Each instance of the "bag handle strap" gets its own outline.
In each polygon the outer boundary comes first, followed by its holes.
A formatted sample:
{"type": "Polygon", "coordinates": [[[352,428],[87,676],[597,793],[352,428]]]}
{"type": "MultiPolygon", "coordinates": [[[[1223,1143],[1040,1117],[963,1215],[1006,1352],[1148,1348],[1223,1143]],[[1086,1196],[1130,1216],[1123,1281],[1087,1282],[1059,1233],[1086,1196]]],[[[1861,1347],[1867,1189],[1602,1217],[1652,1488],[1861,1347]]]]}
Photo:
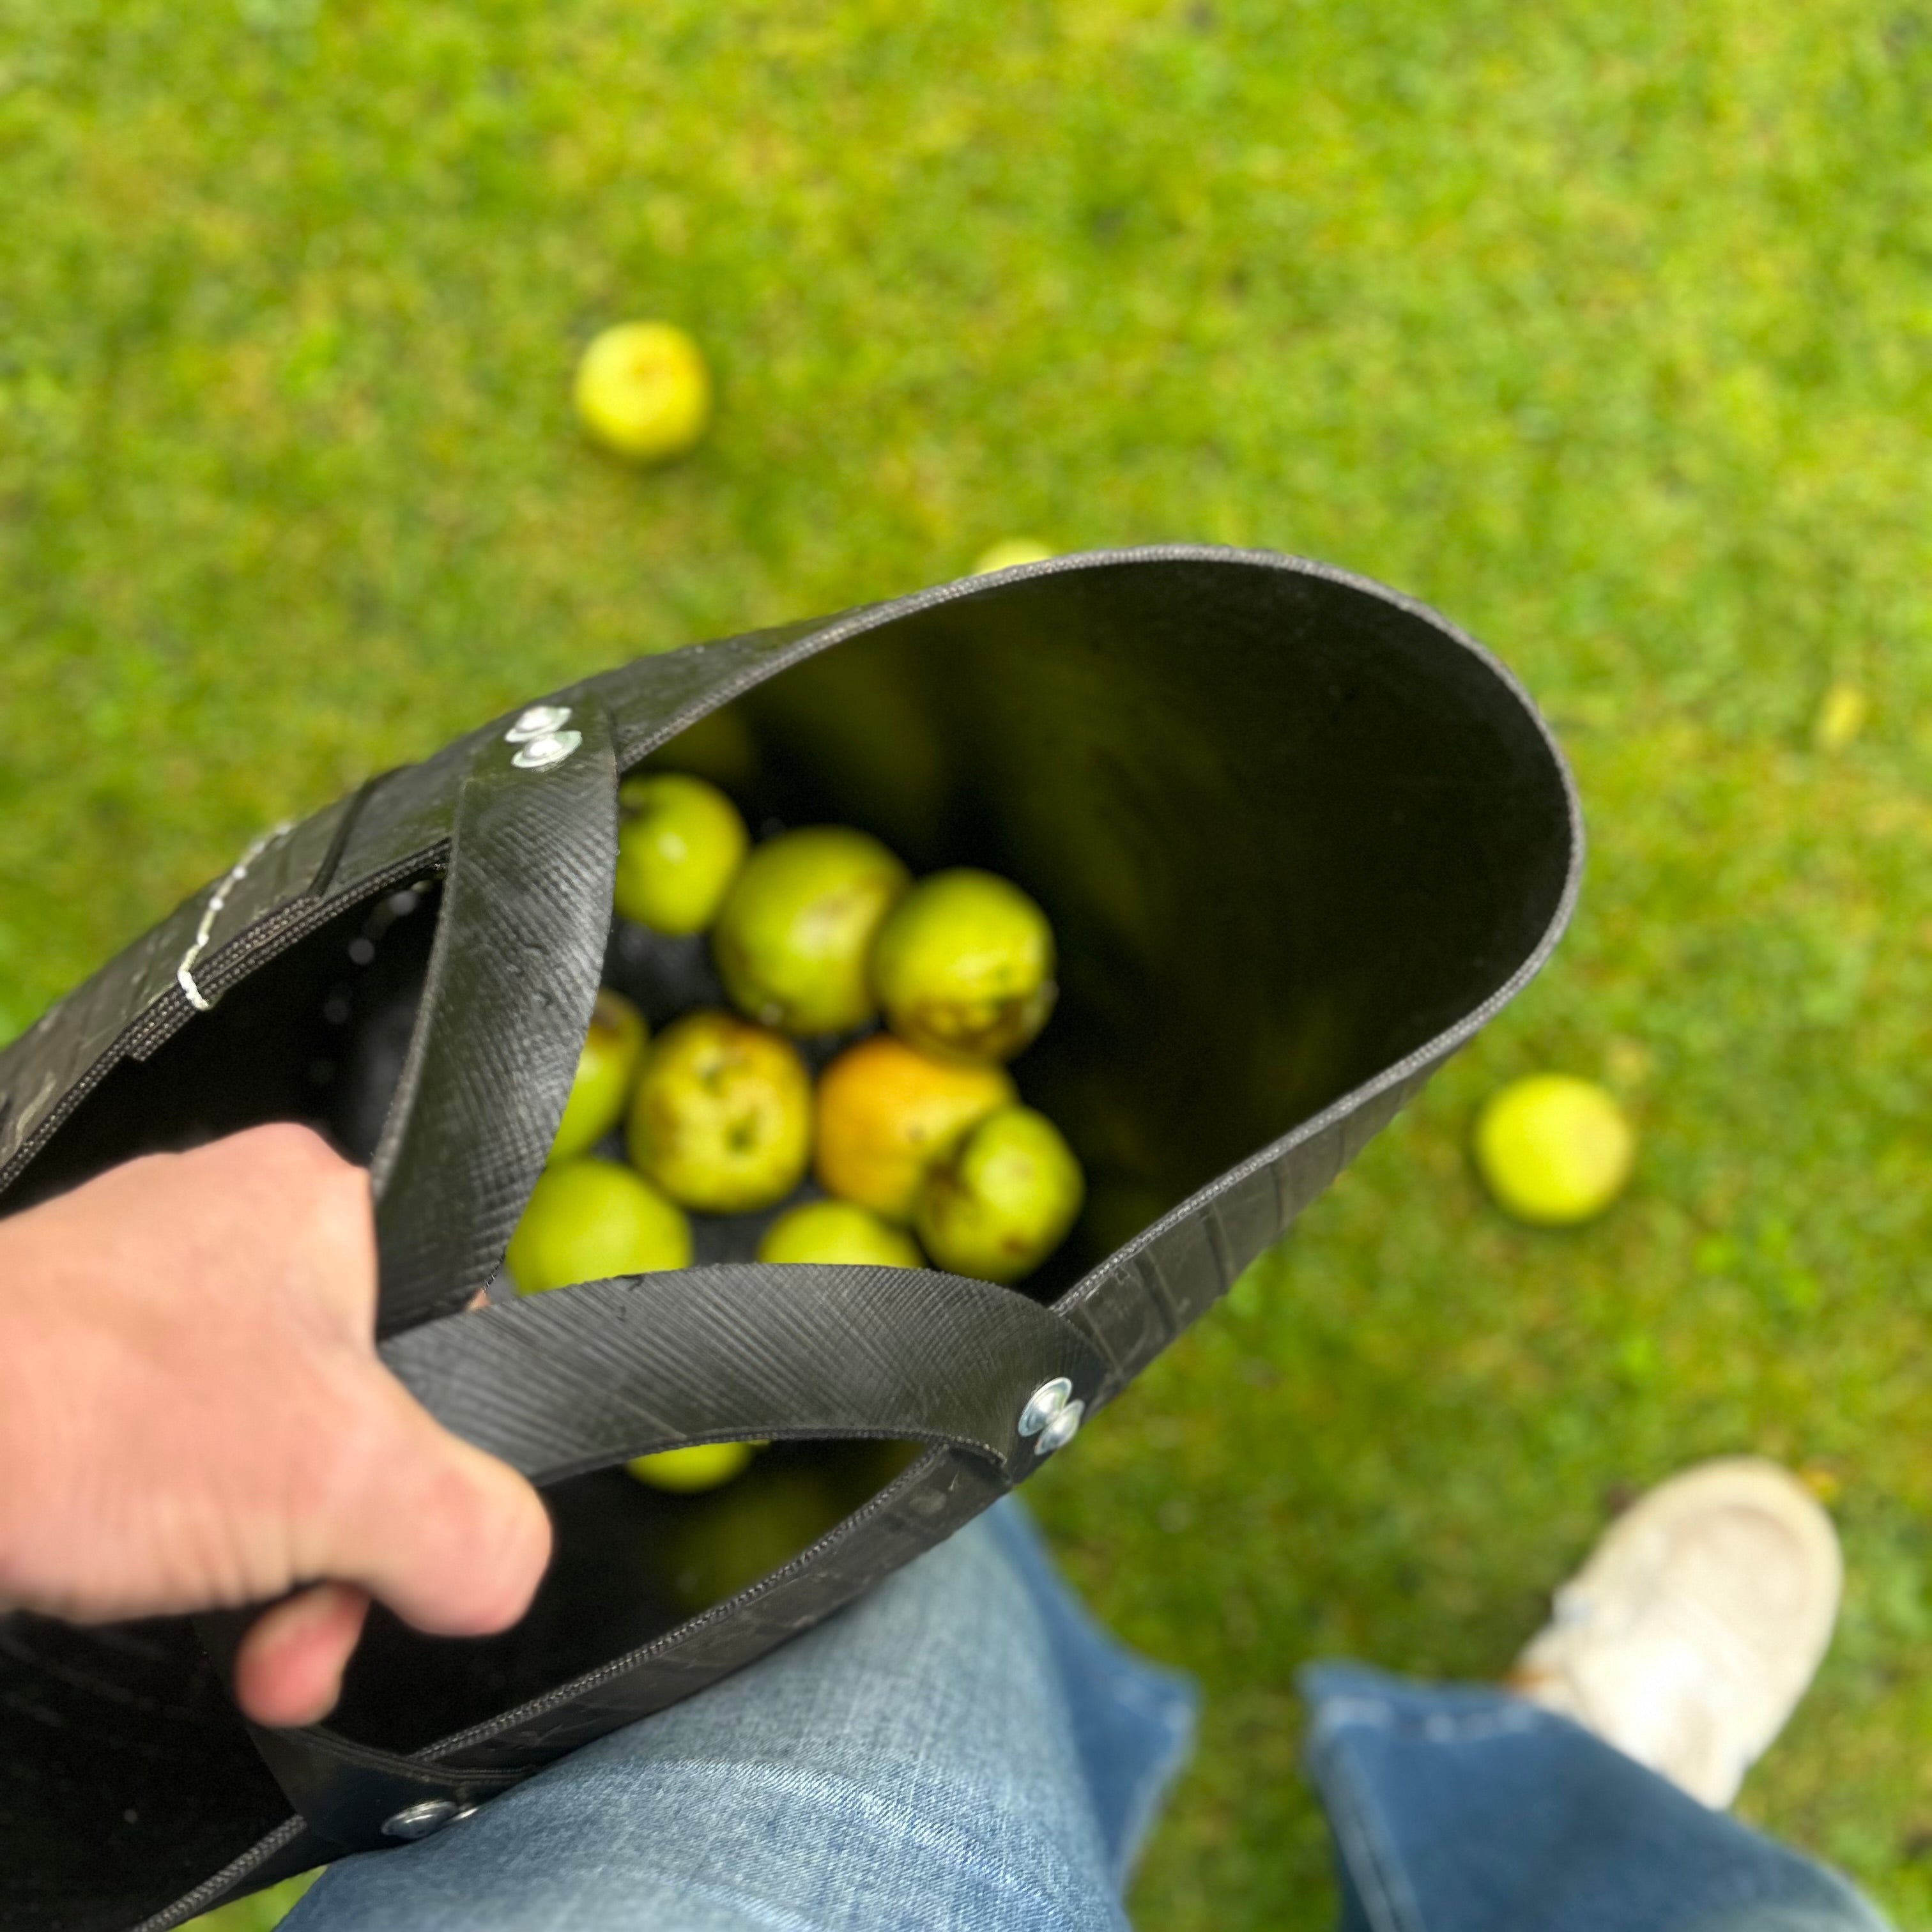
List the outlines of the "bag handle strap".
{"type": "MultiPolygon", "coordinates": [[[[1007,1486],[1017,1484],[1073,1435],[1102,1386],[1103,1364],[1076,1330],[1051,1309],[1009,1288],[931,1271],[891,1268],[724,1264],[584,1284],[424,1324],[382,1343],[382,1360],[445,1425],[545,1485],[640,1454],[722,1439],[878,1437],[947,1445],[992,1462],[1007,1486]]],[[[313,1834],[330,1850],[375,1850],[436,1828],[526,1775],[532,1767],[478,1766],[374,1750],[322,1726],[278,1732],[250,1726],[265,1760],[313,1834]]],[[[224,1612],[196,1619],[210,1652],[226,1663],[253,1613],[224,1612]]]]}
{"type": "Polygon", "coordinates": [[[440,914],[414,1034],[372,1167],[381,1277],[378,1330],[385,1336],[463,1308],[495,1271],[546,1156],[568,1092],[596,998],[610,926],[617,848],[617,772],[609,717],[598,700],[573,692],[573,702],[533,706],[478,751],[458,793],[440,914]]]}
{"type": "Polygon", "coordinates": [[[544,1485],[641,1454],[705,1442],[869,1436],[949,1445],[992,1461],[1010,1484],[1071,1436],[1103,1380],[1101,1360],[1071,1325],[1051,1309],[1007,1288],[929,1270],[875,1267],[728,1264],[582,1284],[423,1326],[382,1343],[384,1363],[444,1425],[544,1485]]]}

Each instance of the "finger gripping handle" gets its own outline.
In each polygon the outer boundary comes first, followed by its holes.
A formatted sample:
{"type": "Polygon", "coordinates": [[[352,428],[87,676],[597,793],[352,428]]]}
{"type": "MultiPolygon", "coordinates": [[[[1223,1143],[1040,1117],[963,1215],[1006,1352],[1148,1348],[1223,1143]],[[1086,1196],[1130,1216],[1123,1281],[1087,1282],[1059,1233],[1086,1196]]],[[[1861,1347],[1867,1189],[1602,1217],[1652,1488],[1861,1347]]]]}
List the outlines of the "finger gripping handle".
{"type": "MultiPolygon", "coordinates": [[[[1075,1421],[1101,1388],[1102,1364],[1073,1328],[1050,1310],[1008,1288],[934,1272],[903,1269],[734,1264],[590,1283],[418,1325],[382,1343],[382,1359],[429,1411],[458,1434],[544,1485],[641,1454],[721,1439],[877,1436],[947,1445],[986,1459],[1016,1483],[1072,1431],[1037,1426],[1041,1390],[1054,1390],[1052,1413],[1075,1421]]],[[[425,1806],[451,1816],[527,1774],[527,1768],[479,1767],[373,1749],[322,1727],[273,1732],[250,1726],[272,1769],[319,1843],[336,1850],[374,1850],[394,1842],[396,1822],[425,1806]]],[[[250,1612],[200,1620],[214,1654],[228,1660],[250,1612]]]]}

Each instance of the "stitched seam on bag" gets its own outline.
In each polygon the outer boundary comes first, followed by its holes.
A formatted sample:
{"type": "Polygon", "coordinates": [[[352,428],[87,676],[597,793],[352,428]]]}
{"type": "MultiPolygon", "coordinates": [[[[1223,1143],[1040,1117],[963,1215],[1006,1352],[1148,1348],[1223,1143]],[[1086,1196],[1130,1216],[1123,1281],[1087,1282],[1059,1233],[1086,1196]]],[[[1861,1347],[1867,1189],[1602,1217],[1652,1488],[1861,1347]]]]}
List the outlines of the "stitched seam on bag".
{"type": "MultiPolygon", "coordinates": [[[[198,982],[214,990],[216,1000],[235,985],[287,952],[342,911],[366,898],[374,899],[416,878],[436,872],[447,856],[447,841],[405,862],[397,862],[334,900],[292,899],[259,919],[206,957],[198,982]]],[[[64,1093],[0,1168],[0,1198],[4,1196],[81,1105],[124,1060],[146,1058],[196,1016],[179,986],[172,982],[133,1019],[64,1093]]]]}
{"type": "Polygon", "coordinates": [[[308,1827],[298,1814],[284,1823],[209,1878],[202,1881],[173,1904],[140,1922],[130,1932],[165,1932],[200,1914],[253,1870],[305,1834],[308,1827]]]}

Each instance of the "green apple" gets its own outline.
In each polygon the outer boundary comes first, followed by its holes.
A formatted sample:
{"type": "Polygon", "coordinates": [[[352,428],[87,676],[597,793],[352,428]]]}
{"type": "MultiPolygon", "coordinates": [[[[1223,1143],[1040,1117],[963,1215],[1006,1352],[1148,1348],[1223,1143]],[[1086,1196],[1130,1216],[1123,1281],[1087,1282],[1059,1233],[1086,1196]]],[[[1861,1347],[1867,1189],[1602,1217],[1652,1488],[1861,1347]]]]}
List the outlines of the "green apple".
{"type": "Polygon", "coordinates": [[[1054,944],[1050,926],[1039,906],[1016,886],[992,873],[962,868],[935,874],[919,882],[899,900],[880,927],[872,957],[872,982],[891,1029],[913,1046],[944,1057],[997,1062],[1010,1058],[1036,1036],[1051,1011],[1056,996],[1054,944]]]}
{"type": "Polygon", "coordinates": [[[778,1034],[725,1012],[703,1010],[683,1016],[663,1030],[648,1051],[633,1094],[628,1146],[635,1166],[674,1200],[694,1210],[720,1214],[750,1212],[774,1205],[793,1191],[803,1177],[810,1150],[810,1078],[795,1047],[778,1034]]]}
{"type": "Polygon", "coordinates": [[[837,1524],[844,1512],[831,1486],[805,1468],[775,1469],[768,1466],[704,1504],[669,1513],[654,1530],[674,1598],[687,1614],[694,1614],[746,1588],[782,1566],[837,1524]]]}
{"type": "Polygon", "coordinates": [[[772,1224],[759,1245],[757,1258],[761,1262],[787,1264],[846,1264],[918,1268],[924,1259],[910,1236],[865,1208],[846,1201],[824,1200],[805,1204],[789,1210],[772,1224]]]}
{"type": "Polygon", "coordinates": [[[742,819],[734,805],[720,790],[701,779],[675,772],[631,778],[620,789],[620,829],[614,904],[620,916],[663,933],[677,936],[703,931],[712,922],[744,860],[750,842],[742,819]]]}
{"type": "Polygon", "coordinates": [[[689,1226],[680,1209],[631,1169],[617,1162],[583,1157],[553,1165],[541,1175],[507,1249],[506,1267],[520,1294],[529,1294],[582,1282],[689,1266],[692,1250],[689,1226]]]}
{"type": "Polygon", "coordinates": [[[977,1124],[951,1155],[929,1172],[919,1198],[915,1225],[925,1250],[938,1267],[959,1274],[1000,1282],[1016,1282],[1032,1271],[1061,1243],[1078,1215],[1084,1196],[1084,1178],[1077,1159],[1053,1123],[1034,1110],[1017,1105],[995,1112],[977,1124]]]}
{"type": "Polygon", "coordinates": [[[906,868],[879,841],[854,830],[826,826],[794,830],[768,840],[752,851],[724,902],[712,935],[712,953],[732,1003],[754,1018],[795,1035],[844,1031],[866,1024],[875,1012],[868,972],[869,956],[880,925],[910,882],[906,868]]]}
{"type": "Polygon", "coordinates": [[[980,556],[971,568],[973,574],[989,574],[1009,568],[1047,560],[1057,553],[1036,539],[1023,536],[1004,539],[991,545],[980,556]]]}
{"type": "Polygon", "coordinates": [[[619,455],[640,464],[662,462],[687,453],[702,438],[711,410],[711,382],[704,356],[691,336],[671,323],[640,320],[608,327],[593,339],[579,361],[574,381],[574,399],[580,419],[592,438],[619,455]]]}
{"type": "Polygon", "coordinates": [[[631,1474],[652,1487],[676,1493],[695,1493],[716,1488],[732,1480],[750,1465],[755,1445],[743,1441],[694,1445],[632,1458],[625,1466],[631,1474]]]}
{"type": "Polygon", "coordinates": [[[1473,1150],[1479,1171],[1497,1204],[1514,1218],[1534,1226],[1575,1226],[1600,1214],[1623,1191],[1634,1166],[1636,1141],[1629,1120],[1612,1095],[1594,1083],[1573,1076],[1545,1074],[1521,1078],[1503,1088],[1486,1102],[1478,1120],[1473,1150]]]}
{"type": "Polygon", "coordinates": [[[570,1093],[548,1157],[554,1162],[584,1154],[618,1125],[624,1116],[632,1084],[648,1034],[641,1012],[628,1000],[608,987],[599,991],[570,1093]]]}
{"type": "Polygon", "coordinates": [[[1814,719],[1811,740],[1815,749],[1833,754],[1844,750],[1856,738],[1868,720],[1870,705],[1866,693],[1856,686],[1834,682],[1824,694],[1814,719]]]}

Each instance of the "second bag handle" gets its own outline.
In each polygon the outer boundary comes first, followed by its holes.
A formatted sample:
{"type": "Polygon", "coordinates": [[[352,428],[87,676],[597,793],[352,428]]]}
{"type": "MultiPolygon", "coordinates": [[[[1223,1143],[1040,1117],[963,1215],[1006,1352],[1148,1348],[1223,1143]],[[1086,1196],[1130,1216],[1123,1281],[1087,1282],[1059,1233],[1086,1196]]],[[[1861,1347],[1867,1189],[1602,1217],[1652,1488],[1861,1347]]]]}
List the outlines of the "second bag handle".
{"type": "Polygon", "coordinates": [[[746,1263],[673,1270],[560,1288],[414,1329],[382,1345],[383,1362],[443,1425],[544,1485],[656,1450],[723,1440],[872,1436],[946,1444],[984,1457],[1013,1484],[1072,1435],[1102,1385],[1102,1364],[1077,1330],[1052,1310],[1011,1288],[931,1270],[893,1268],[746,1263]]]}
{"type": "Polygon", "coordinates": [[[595,1001],[608,934],[616,859],[618,777],[609,718],[599,703],[574,694],[574,702],[532,706],[481,748],[458,793],[440,914],[411,1043],[372,1166],[380,1265],[380,1334],[388,1336],[461,1309],[494,1273],[549,1150],[570,1089],[595,1001]]]}

